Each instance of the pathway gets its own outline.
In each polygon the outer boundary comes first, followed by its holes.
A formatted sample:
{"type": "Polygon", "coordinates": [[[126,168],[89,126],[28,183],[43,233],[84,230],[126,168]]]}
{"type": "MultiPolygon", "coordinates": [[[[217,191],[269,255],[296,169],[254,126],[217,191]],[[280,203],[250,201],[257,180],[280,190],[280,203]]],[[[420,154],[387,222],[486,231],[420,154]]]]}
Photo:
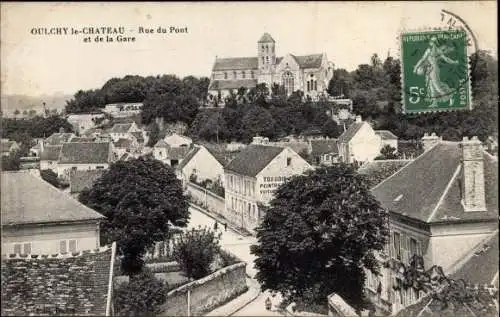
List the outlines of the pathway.
{"type": "MultiPolygon", "coordinates": [[[[246,272],[248,277],[247,284],[250,290],[235,299],[211,312],[206,316],[285,316],[276,310],[270,311],[266,310],[264,304],[266,298],[270,296],[268,292],[260,293],[260,286],[254,278],[256,273],[254,266],[255,255],[250,254],[250,245],[256,243],[256,238],[251,236],[244,236],[236,232],[235,229],[228,227],[225,231],[222,223],[218,223],[218,231],[222,233],[221,242],[222,247],[235,255],[239,258],[247,263],[246,272]]],[[[190,207],[191,218],[187,229],[207,226],[213,228],[215,221],[208,213],[199,211],[200,208],[190,207]]]]}

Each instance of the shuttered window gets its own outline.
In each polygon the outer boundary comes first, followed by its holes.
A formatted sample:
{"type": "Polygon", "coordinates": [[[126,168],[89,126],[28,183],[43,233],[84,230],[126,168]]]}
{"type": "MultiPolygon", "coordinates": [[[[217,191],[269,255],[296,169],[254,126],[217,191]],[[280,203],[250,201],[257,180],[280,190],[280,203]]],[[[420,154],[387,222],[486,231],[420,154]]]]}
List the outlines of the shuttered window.
{"type": "Polygon", "coordinates": [[[69,240],[69,252],[76,252],[77,244],[76,245],[76,240],[69,240]]]}
{"type": "Polygon", "coordinates": [[[21,244],[14,244],[14,253],[16,254],[20,254],[21,252],[21,246],[22,248],[21,244]]]}
{"type": "Polygon", "coordinates": [[[61,253],[65,253],[67,252],[66,241],[67,240],[62,240],[61,242],[60,240],[59,252],[61,253]]]}
{"type": "Polygon", "coordinates": [[[24,254],[31,254],[31,243],[24,243],[23,246],[24,250],[24,254]]]}

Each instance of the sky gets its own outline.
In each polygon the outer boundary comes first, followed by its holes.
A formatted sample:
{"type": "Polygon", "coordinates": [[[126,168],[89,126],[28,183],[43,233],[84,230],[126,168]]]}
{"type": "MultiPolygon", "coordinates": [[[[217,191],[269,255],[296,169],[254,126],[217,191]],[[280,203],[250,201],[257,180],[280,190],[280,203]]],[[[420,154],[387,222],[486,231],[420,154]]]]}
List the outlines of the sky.
{"type": "Polygon", "coordinates": [[[374,52],[383,58],[389,53],[396,58],[399,54],[398,35],[404,30],[425,29],[444,26],[440,10],[445,9],[459,16],[467,23],[477,40],[479,49],[487,49],[497,57],[497,10],[495,1],[447,2],[236,2],[118,3],[76,3],[52,2],[1,3],[1,93],[34,95],[61,93],[72,94],[79,90],[100,88],[110,78],[128,75],[154,76],[163,74],[209,76],[216,57],[257,56],[257,42],[264,32],[270,33],[276,42],[277,55],[282,56],[288,53],[299,55],[325,53],[337,68],[353,70],[360,64],[367,63],[374,52]],[[135,37],[136,42],[84,43],[85,35],[47,35],[33,34],[32,29],[63,27],[78,29],[85,27],[108,27],[125,27],[127,37],[135,37]],[[139,27],[157,29],[161,27],[168,29],[172,26],[179,29],[187,28],[187,33],[158,34],[138,34],[139,27]]]}

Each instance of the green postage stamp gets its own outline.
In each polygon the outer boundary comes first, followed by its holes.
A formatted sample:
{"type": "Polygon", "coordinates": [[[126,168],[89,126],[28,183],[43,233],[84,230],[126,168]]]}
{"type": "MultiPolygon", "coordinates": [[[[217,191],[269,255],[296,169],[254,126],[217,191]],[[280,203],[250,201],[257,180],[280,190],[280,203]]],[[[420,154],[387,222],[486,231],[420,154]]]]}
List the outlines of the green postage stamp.
{"type": "Polygon", "coordinates": [[[403,105],[405,113],[413,113],[454,110],[471,109],[471,92],[467,38],[466,32],[462,30],[434,30],[432,31],[410,32],[403,32],[400,37],[402,69],[402,93],[403,105]]]}

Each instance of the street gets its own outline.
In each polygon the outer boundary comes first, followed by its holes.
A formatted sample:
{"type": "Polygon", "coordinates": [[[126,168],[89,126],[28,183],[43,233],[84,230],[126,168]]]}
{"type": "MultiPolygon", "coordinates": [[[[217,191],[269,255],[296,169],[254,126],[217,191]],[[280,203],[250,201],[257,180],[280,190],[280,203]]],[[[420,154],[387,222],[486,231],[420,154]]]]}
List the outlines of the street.
{"type": "MultiPolygon", "coordinates": [[[[218,225],[218,231],[222,233],[221,242],[221,246],[226,250],[232,253],[242,260],[247,262],[246,273],[253,279],[257,271],[254,267],[254,262],[255,256],[250,253],[250,246],[256,242],[256,237],[244,237],[233,231],[228,228],[226,232],[223,226],[220,222],[218,225]]],[[[233,315],[236,316],[285,316],[274,310],[266,311],[264,303],[267,297],[271,297],[269,293],[265,292],[260,294],[258,297],[238,312],[233,315]]],[[[207,226],[213,229],[215,220],[194,208],[190,207],[191,218],[188,225],[188,229],[207,226]]]]}

